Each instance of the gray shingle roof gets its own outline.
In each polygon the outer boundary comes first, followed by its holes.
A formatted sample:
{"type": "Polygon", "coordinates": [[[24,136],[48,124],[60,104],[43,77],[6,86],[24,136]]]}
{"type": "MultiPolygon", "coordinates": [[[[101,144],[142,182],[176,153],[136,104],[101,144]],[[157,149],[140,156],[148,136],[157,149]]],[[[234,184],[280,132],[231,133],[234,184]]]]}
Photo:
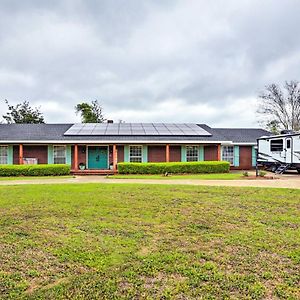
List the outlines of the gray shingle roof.
{"type": "Polygon", "coordinates": [[[257,128],[215,128],[216,131],[223,135],[226,139],[230,140],[234,143],[256,143],[258,137],[267,136],[271,135],[269,132],[263,129],[257,128]]]}
{"type": "Polygon", "coordinates": [[[212,128],[204,124],[200,124],[198,125],[211,134],[211,136],[165,136],[161,135],[151,136],[132,136],[120,135],[116,137],[112,135],[100,136],[64,136],[64,133],[74,124],[0,124],[0,142],[4,143],[7,141],[16,142],[21,141],[25,142],[50,141],[115,141],[117,140],[121,142],[132,141],[140,142],[155,141],[159,142],[168,141],[193,141],[198,142],[230,141],[237,143],[256,143],[256,139],[262,136],[270,134],[266,131],[261,129],[240,129],[212,128]]]}

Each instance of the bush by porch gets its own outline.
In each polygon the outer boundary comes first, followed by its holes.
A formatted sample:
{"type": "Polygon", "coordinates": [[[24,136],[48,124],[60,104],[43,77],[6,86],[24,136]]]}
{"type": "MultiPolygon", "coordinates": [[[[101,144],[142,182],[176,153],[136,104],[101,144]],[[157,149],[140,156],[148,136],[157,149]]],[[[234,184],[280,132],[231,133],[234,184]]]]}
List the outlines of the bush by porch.
{"type": "Polygon", "coordinates": [[[19,176],[56,176],[69,175],[70,173],[70,165],[64,164],[43,164],[39,165],[0,165],[0,176],[6,177],[19,176]]]}
{"type": "Polygon", "coordinates": [[[160,163],[118,163],[118,172],[121,174],[161,174],[168,173],[179,174],[183,174],[190,173],[188,174],[209,173],[228,173],[230,168],[230,163],[223,161],[203,161],[199,162],[182,162],[160,163]]]}

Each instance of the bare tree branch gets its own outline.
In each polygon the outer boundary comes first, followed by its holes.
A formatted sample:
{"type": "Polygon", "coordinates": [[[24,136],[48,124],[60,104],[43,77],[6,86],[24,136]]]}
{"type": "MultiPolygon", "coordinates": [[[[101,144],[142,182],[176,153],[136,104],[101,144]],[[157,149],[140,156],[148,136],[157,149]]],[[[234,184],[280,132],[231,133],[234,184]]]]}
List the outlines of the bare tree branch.
{"type": "Polygon", "coordinates": [[[266,86],[264,91],[259,94],[260,103],[259,104],[258,113],[266,117],[264,124],[277,124],[283,129],[291,129],[296,131],[300,129],[300,87],[298,81],[291,81],[289,82],[285,82],[283,90],[279,85],[273,83],[266,86]]]}

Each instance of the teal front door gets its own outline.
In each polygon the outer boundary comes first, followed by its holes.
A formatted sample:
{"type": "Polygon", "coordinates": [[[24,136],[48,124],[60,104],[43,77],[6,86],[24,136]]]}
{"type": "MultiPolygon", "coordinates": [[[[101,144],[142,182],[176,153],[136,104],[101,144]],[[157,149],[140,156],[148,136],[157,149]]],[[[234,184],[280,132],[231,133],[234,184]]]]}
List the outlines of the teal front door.
{"type": "Polygon", "coordinates": [[[92,147],[88,147],[88,169],[107,169],[108,167],[108,154],[107,147],[95,146],[90,146],[92,147]]]}

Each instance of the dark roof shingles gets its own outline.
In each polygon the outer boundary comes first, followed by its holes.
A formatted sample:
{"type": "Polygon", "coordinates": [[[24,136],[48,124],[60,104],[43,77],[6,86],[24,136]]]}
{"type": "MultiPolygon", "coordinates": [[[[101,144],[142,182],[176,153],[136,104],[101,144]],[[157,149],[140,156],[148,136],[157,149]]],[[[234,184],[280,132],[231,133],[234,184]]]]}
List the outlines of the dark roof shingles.
{"type": "Polygon", "coordinates": [[[64,136],[64,133],[74,124],[0,124],[0,141],[37,141],[41,140],[48,141],[55,141],[88,140],[92,141],[101,140],[108,141],[112,140],[129,141],[147,141],[152,140],[160,142],[165,140],[172,141],[216,141],[232,141],[235,143],[255,143],[257,138],[261,136],[270,134],[266,131],[261,129],[240,129],[212,128],[203,123],[198,125],[213,135],[209,136],[124,136],[108,136],[110,135],[102,136],[64,136]]]}
{"type": "Polygon", "coordinates": [[[263,136],[266,136],[271,134],[267,131],[263,129],[257,128],[215,128],[215,130],[219,132],[221,134],[226,138],[234,143],[256,143],[257,139],[263,136]]]}

